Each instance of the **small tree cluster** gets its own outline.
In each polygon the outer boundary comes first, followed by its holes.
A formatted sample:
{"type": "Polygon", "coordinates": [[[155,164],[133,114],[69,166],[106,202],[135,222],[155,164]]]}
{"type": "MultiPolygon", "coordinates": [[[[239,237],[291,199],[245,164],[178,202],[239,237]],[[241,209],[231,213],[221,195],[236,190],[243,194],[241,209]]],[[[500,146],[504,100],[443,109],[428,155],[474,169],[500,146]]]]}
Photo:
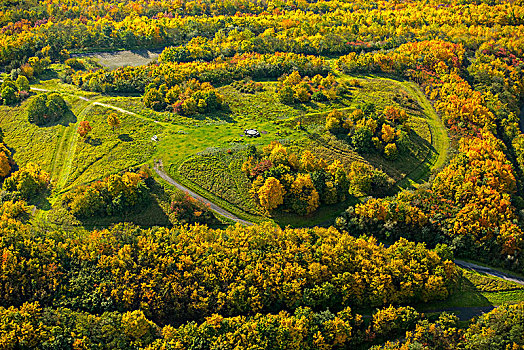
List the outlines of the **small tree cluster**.
{"type": "Polygon", "coordinates": [[[3,185],[3,190],[10,192],[11,196],[21,198],[26,200],[31,198],[46,190],[49,186],[50,180],[50,175],[42,170],[37,164],[29,163],[17,171],[11,174],[11,176],[5,179],[3,185]]]}
{"type": "Polygon", "coordinates": [[[337,82],[335,78],[331,73],[324,77],[317,74],[311,79],[306,76],[302,78],[298,72],[294,71],[293,73],[280,77],[277,89],[277,96],[282,103],[289,104],[310,102],[311,100],[318,101],[336,100],[340,94],[347,92],[348,88],[345,84],[337,82]]]}
{"type": "Polygon", "coordinates": [[[201,202],[194,199],[186,193],[178,192],[174,195],[173,195],[169,211],[170,215],[178,222],[182,224],[193,224],[197,223],[202,224],[208,224],[214,222],[215,220],[214,216],[208,207],[201,202]]]}
{"type": "Polygon", "coordinates": [[[147,197],[148,191],[144,181],[146,175],[142,173],[125,172],[124,174],[115,174],[86,186],[79,186],[72,191],[64,195],[63,202],[73,215],[80,218],[84,218],[98,216],[105,216],[120,215],[144,202],[147,197]]]}
{"type": "Polygon", "coordinates": [[[157,89],[154,84],[147,85],[143,100],[146,106],[158,111],[162,110],[169,106],[175,112],[184,115],[192,115],[198,113],[206,113],[223,108],[223,100],[222,96],[218,94],[214,87],[209,83],[200,83],[197,79],[192,79],[182,84],[175,85],[170,88],[165,84],[160,85],[157,89]]]}
{"type": "Polygon", "coordinates": [[[28,79],[25,76],[21,75],[16,79],[16,82],[10,78],[6,78],[2,83],[0,87],[0,95],[3,105],[12,105],[23,99],[27,98],[30,88],[28,79]]]}
{"type": "Polygon", "coordinates": [[[261,155],[252,156],[243,164],[242,169],[252,180],[251,194],[255,197],[260,206],[269,212],[280,207],[284,210],[303,215],[311,214],[322,204],[333,204],[345,200],[349,187],[349,182],[345,170],[338,160],[329,165],[322,159],[317,158],[309,151],[304,151],[300,158],[294,153],[290,153],[284,146],[277,142],[273,142],[264,148],[261,155]]]}
{"type": "Polygon", "coordinates": [[[30,102],[27,107],[28,118],[29,122],[39,125],[46,125],[55,122],[64,116],[69,110],[65,101],[61,95],[57,93],[47,93],[45,94],[40,94],[34,97],[30,102]]]}
{"type": "Polygon", "coordinates": [[[348,117],[336,110],[332,111],[326,118],[325,126],[328,131],[334,134],[341,136],[346,137],[354,149],[364,153],[377,151],[384,155],[385,158],[392,160],[396,159],[399,152],[397,143],[403,143],[409,130],[408,117],[405,111],[393,106],[386,106],[381,114],[377,114],[373,104],[366,104],[360,109],[355,109],[348,117]]]}

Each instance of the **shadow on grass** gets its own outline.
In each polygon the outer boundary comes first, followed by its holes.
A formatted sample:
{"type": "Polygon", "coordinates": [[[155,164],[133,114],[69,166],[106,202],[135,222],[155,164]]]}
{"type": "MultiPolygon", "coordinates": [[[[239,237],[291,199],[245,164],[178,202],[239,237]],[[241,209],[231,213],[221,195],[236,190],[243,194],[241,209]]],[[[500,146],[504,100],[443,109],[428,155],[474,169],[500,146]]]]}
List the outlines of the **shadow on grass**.
{"type": "Polygon", "coordinates": [[[36,80],[37,83],[41,83],[43,81],[54,79],[59,79],[58,72],[52,69],[45,69],[39,76],[36,80]]]}
{"type": "Polygon", "coordinates": [[[135,140],[128,134],[122,134],[118,136],[118,139],[124,142],[131,142],[135,140]]]}
{"type": "Polygon", "coordinates": [[[184,116],[190,119],[201,121],[211,120],[214,121],[223,121],[229,123],[238,123],[232,116],[232,109],[228,106],[223,106],[221,110],[216,110],[210,113],[200,114],[200,113],[192,115],[184,116]]]}
{"type": "Polygon", "coordinates": [[[327,205],[322,206],[309,216],[302,216],[297,214],[284,212],[280,211],[273,214],[273,219],[279,226],[284,227],[290,226],[294,228],[318,226],[326,227],[334,225],[335,219],[350,206],[352,206],[358,203],[359,199],[353,196],[350,196],[343,202],[331,205],[327,205]]]}
{"type": "Polygon", "coordinates": [[[44,191],[46,192],[41,193],[36,196],[29,199],[28,202],[29,205],[34,205],[37,209],[46,210],[50,210],[52,205],[51,204],[48,199],[49,193],[50,195],[49,191],[44,191]]]}
{"type": "Polygon", "coordinates": [[[88,137],[85,142],[89,144],[94,147],[102,145],[102,142],[100,138],[94,138],[88,137]]]}
{"type": "Polygon", "coordinates": [[[426,313],[438,313],[443,312],[454,313],[462,320],[468,320],[483,313],[491,311],[494,307],[494,306],[477,288],[471,281],[466,278],[462,277],[457,289],[450,297],[445,300],[416,305],[415,308],[419,311],[426,313]]]}
{"type": "Polygon", "coordinates": [[[127,222],[135,224],[141,227],[147,228],[156,226],[171,227],[172,225],[167,214],[164,211],[159,204],[156,198],[149,196],[144,205],[135,208],[121,215],[116,216],[81,219],[82,226],[87,229],[105,228],[117,223],[127,222]]]}

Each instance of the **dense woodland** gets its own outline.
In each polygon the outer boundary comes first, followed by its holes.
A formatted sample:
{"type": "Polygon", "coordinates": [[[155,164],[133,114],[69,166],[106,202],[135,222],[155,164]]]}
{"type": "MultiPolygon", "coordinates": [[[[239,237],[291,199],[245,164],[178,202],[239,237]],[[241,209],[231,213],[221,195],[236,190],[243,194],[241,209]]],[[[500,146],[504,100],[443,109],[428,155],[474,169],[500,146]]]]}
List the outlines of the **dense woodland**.
{"type": "Polygon", "coordinates": [[[524,345],[524,301],[512,286],[506,304],[472,320],[463,321],[435,306],[426,314],[419,309],[456,299],[466,285],[468,273],[453,263],[454,258],[467,258],[524,275],[524,54],[524,2],[499,0],[391,1],[323,0],[92,1],[88,0],[52,1],[21,0],[0,2],[0,66],[3,70],[0,96],[0,349],[522,349],[524,345]],[[158,49],[159,57],[148,64],[109,68],[84,53],[158,49]],[[161,182],[157,159],[165,159],[167,175],[254,225],[244,226],[214,212],[211,207],[161,182]],[[248,124],[261,124],[261,142],[236,132],[248,124]],[[391,94],[381,82],[405,88],[391,94]],[[48,155],[39,151],[56,142],[57,148],[48,155]],[[370,92],[373,83],[384,90],[370,92]],[[135,221],[147,216],[147,225],[135,221]],[[191,136],[170,145],[170,140],[191,136]]]}

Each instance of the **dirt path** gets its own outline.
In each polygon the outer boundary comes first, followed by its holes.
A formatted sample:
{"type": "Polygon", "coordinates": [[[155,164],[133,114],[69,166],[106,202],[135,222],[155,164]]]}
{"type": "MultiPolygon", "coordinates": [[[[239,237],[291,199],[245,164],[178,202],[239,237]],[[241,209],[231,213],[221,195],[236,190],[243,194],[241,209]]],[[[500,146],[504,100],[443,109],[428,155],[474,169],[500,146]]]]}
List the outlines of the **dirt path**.
{"type": "MultiPolygon", "coordinates": [[[[76,131],[76,128],[71,126],[71,129],[68,138],[67,143],[68,141],[67,150],[64,156],[64,161],[62,162],[62,166],[60,170],[57,182],[57,188],[62,189],[66,186],[68,178],[71,173],[72,164],[73,162],[79,135],[76,131]]],[[[78,114],[77,119],[78,123],[84,120],[86,115],[92,109],[92,103],[86,107],[78,114]]]]}
{"type": "Polygon", "coordinates": [[[65,179],[63,179],[70,157],[74,156],[74,151],[76,147],[77,134],[75,124],[83,120],[83,118],[91,108],[91,104],[84,104],[77,112],[77,121],[65,127],[55,150],[52,161],[51,175],[54,180],[57,180],[57,185],[60,190],[67,180],[68,174],[65,179]]]}
{"type": "Polygon", "coordinates": [[[155,162],[154,167],[155,172],[163,179],[169,183],[173,185],[180,190],[186,192],[190,196],[195,199],[209,206],[211,210],[215,211],[217,213],[222,216],[232,220],[246,226],[250,226],[254,223],[239,218],[235,215],[196,193],[181,184],[177,182],[166,173],[163,169],[161,161],[159,163],[155,162]]]}

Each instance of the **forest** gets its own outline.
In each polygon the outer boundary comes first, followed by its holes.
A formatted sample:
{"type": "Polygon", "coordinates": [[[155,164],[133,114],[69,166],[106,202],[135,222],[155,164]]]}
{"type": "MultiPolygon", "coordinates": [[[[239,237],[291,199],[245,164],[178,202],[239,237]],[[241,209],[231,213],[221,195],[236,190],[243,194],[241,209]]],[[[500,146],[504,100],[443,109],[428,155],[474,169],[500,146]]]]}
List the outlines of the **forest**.
{"type": "Polygon", "coordinates": [[[21,0],[0,2],[0,349],[216,349],[524,349],[524,0],[323,0],[206,0],[202,1],[86,0],[52,1],[21,0]]]}

